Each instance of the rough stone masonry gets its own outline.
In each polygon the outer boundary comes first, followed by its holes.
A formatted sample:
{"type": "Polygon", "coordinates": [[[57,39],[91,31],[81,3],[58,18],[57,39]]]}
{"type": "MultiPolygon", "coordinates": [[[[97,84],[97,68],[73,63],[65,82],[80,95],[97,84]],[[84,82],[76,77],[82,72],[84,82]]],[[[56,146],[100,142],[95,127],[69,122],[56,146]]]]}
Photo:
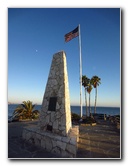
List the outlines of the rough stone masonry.
{"type": "Polygon", "coordinates": [[[69,92],[68,77],[66,60],[66,56],[64,51],[61,51],[53,55],[53,58],[51,66],[47,83],[43,99],[39,122],[38,126],[31,128],[25,128],[23,131],[23,138],[34,144],[43,148],[52,153],[55,153],[67,158],[72,157],[76,157],[77,147],[77,143],[79,140],[79,130],[78,126],[73,126],[72,128],[71,118],[70,101],[69,92]]]}
{"type": "Polygon", "coordinates": [[[43,100],[41,113],[40,120],[40,125],[41,129],[45,131],[48,130],[52,130],[52,132],[63,136],[67,136],[69,131],[71,128],[72,127],[71,122],[71,116],[70,103],[69,92],[68,77],[67,70],[66,57],[64,51],[62,51],[55,54],[54,54],[50,71],[48,79],[44,96],[43,100]]]}

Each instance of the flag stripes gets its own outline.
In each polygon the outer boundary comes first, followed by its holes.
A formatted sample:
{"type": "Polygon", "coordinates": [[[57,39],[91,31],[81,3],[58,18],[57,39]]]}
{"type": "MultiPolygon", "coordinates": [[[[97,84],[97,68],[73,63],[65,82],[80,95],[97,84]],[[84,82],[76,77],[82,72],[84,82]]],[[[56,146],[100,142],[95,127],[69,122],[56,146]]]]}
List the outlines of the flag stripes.
{"type": "Polygon", "coordinates": [[[66,34],[65,37],[65,42],[67,42],[78,36],[79,36],[79,32],[78,27],[76,28],[72,31],[66,34]]]}

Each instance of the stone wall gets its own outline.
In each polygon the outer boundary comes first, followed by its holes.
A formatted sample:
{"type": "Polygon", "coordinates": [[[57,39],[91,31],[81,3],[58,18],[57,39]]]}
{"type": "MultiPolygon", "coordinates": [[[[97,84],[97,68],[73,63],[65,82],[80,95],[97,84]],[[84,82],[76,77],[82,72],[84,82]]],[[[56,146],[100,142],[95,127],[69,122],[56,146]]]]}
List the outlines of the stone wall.
{"type": "Polygon", "coordinates": [[[50,132],[43,132],[39,130],[40,129],[36,127],[30,128],[26,128],[24,129],[22,134],[22,138],[31,143],[37,146],[41,147],[46,150],[54,154],[56,154],[60,156],[58,157],[67,158],[74,158],[76,157],[77,149],[77,143],[79,140],[79,130],[78,126],[74,126],[70,131],[68,137],[60,136],[56,134],[54,134],[50,132]]]}
{"type": "Polygon", "coordinates": [[[64,136],[68,135],[69,130],[70,132],[71,126],[71,116],[70,103],[68,81],[67,67],[66,60],[66,56],[64,51],[62,51],[55,54],[54,54],[51,66],[47,83],[46,87],[42,104],[42,108],[41,112],[39,125],[41,129],[41,130],[45,131],[49,129],[51,127],[52,132],[64,136]],[[49,106],[50,98],[56,98],[56,107],[55,111],[53,111],[49,110],[49,106]]]}

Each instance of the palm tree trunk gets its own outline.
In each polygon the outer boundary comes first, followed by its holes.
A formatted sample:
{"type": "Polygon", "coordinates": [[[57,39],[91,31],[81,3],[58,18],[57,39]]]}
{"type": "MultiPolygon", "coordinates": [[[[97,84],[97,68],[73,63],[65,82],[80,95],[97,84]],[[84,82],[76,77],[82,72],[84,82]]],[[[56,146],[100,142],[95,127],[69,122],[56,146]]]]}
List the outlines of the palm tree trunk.
{"type": "Polygon", "coordinates": [[[91,112],[90,107],[90,92],[89,94],[89,117],[91,112]]]}
{"type": "Polygon", "coordinates": [[[96,113],[96,107],[97,95],[97,86],[95,89],[95,108],[94,113],[96,113]]]}
{"type": "Polygon", "coordinates": [[[88,116],[88,112],[87,99],[86,88],[85,89],[85,97],[86,109],[86,118],[88,116]]]}

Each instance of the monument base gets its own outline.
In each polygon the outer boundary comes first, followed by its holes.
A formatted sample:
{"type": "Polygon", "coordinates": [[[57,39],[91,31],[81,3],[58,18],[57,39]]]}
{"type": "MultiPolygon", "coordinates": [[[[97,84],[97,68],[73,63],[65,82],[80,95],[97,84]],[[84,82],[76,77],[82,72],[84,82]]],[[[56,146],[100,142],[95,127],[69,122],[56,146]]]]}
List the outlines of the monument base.
{"type": "Polygon", "coordinates": [[[73,126],[69,133],[67,137],[61,136],[53,133],[49,131],[42,131],[36,126],[37,127],[28,128],[24,128],[22,135],[23,139],[24,139],[29,142],[37,146],[41,147],[47,151],[52,153],[57,154],[61,157],[64,158],[74,158],[76,157],[77,147],[77,143],[79,140],[79,127],[77,126],[73,126]]]}

